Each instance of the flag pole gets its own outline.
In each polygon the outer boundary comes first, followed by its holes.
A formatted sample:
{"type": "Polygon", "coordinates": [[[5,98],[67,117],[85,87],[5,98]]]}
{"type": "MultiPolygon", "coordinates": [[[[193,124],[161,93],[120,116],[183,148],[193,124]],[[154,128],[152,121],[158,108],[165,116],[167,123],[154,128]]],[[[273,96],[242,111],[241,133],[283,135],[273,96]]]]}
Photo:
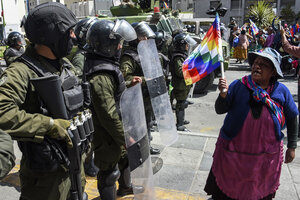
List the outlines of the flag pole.
{"type": "MultiPolygon", "coordinates": [[[[221,31],[222,30],[219,30],[219,55],[220,54],[222,59],[220,61],[221,67],[220,65],[221,71],[221,78],[223,79],[225,78],[224,67],[224,62],[223,64],[224,60],[223,55],[222,40],[221,31]]],[[[224,88],[223,87],[222,92],[226,92],[226,89],[224,88]]],[[[221,23],[219,19],[219,29],[220,29],[220,24],[221,23]]],[[[219,18],[219,14],[217,11],[216,16],[217,14],[219,18]]]]}
{"type": "MultiPolygon", "coordinates": [[[[222,39],[219,40],[221,41],[220,44],[221,48],[220,49],[220,53],[222,56],[221,67],[220,65],[221,69],[221,78],[224,79],[225,77],[224,69],[224,65],[223,61],[224,61],[223,57],[222,44],[222,39]]],[[[227,91],[226,90],[224,87],[222,90],[223,93],[227,91]]]]}
{"type": "MultiPolygon", "coordinates": [[[[224,60],[222,59],[221,64],[220,68],[221,66],[221,76],[223,80],[225,78],[224,67],[224,62],[223,64],[224,60]]],[[[220,50],[220,54],[223,55],[222,46],[222,39],[220,39],[220,47],[221,45],[220,50]]],[[[221,57],[223,58],[223,56],[221,57]]]]}
{"type": "MultiPolygon", "coordinates": [[[[221,66],[220,65],[221,69],[221,77],[224,78],[225,78],[224,69],[224,62],[223,64],[224,60],[223,55],[222,42],[221,29],[219,32],[219,42],[218,40],[219,44],[219,54],[220,54],[222,59],[220,60],[221,66]]],[[[219,30],[220,28],[220,23],[221,23],[219,19],[219,30]]],[[[218,16],[219,18],[219,14],[218,12],[216,13],[218,16]]]]}

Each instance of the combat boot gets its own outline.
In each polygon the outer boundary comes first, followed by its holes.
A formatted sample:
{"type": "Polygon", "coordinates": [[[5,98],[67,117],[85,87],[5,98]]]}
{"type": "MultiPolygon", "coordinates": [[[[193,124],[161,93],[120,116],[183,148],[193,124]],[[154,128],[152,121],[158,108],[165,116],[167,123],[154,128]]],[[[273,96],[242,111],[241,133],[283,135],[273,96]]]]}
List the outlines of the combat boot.
{"type": "Polygon", "coordinates": [[[136,193],[140,193],[144,192],[144,187],[140,186],[132,186],[131,182],[130,173],[130,168],[128,167],[121,171],[121,175],[118,181],[119,183],[119,189],[117,191],[117,195],[121,197],[126,195],[130,195],[133,194],[133,189],[135,192],[136,193]]]}
{"type": "Polygon", "coordinates": [[[183,124],[185,125],[190,124],[190,121],[186,120],[184,120],[183,124]]]}
{"type": "Polygon", "coordinates": [[[150,148],[150,153],[151,155],[155,155],[160,154],[160,150],[156,148],[153,148],[151,145],[150,148]]]}
{"type": "Polygon", "coordinates": [[[187,104],[191,105],[195,103],[189,100],[186,100],[187,104]]]}
{"type": "Polygon", "coordinates": [[[188,132],[189,131],[184,125],[184,120],[185,122],[184,117],[184,109],[180,109],[182,110],[177,110],[176,113],[177,123],[176,127],[177,125],[177,130],[180,131],[188,132]]]}
{"type": "Polygon", "coordinates": [[[181,131],[188,132],[190,131],[184,126],[177,126],[177,131],[181,131]]]}

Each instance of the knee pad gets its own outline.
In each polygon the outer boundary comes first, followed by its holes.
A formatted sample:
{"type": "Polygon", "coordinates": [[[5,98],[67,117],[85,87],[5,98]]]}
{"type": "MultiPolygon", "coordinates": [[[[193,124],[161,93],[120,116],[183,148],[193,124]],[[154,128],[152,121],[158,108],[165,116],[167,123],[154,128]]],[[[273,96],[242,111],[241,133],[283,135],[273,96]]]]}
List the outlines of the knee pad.
{"type": "Polygon", "coordinates": [[[105,187],[113,186],[117,180],[118,180],[120,176],[120,172],[117,166],[113,171],[106,173],[108,172],[100,172],[100,180],[102,184],[101,183],[103,189],[105,187]]]}
{"type": "Polygon", "coordinates": [[[118,180],[120,176],[120,172],[119,169],[117,169],[115,170],[107,176],[105,180],[105,184],[108,186],[110,186],[114,185],[117,180],[118,180]]]}

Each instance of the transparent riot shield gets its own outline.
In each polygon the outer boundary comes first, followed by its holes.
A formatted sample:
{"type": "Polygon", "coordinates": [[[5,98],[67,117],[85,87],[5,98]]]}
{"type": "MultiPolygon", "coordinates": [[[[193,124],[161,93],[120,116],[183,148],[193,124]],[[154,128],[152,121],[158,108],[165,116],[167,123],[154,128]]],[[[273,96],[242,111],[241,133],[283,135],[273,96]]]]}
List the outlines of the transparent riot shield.
{"type": "Polygon", "coordinates": [[[153,174],[149,146],[144,109],[144,107],[141,89],[141,84],[138,84],[125,90],[122,95],[120,101],[120,110],[123,124],[126,147],[128,153],[129,165],[130,167],[132,184],[138,186],[144,186],[144,192],[139,193],[133,190],[134,194],[134,199],[139,200],[151,200],[155,199],[155,193],[153,185],[153,174]]]}
{"type": "Polygon", "coordinates": [[[177,140],[178,136],[175,122],[175,118],[172,111],[169,97],[166,84],[163,73],[156,46],[154,39],[140,41],[137,48],[141,64],[145,79],[151,99],[152,108],[156,119],[158,128],[160,135],[161,140],[164,145],[168,146],[172,144],[177,140]]]}

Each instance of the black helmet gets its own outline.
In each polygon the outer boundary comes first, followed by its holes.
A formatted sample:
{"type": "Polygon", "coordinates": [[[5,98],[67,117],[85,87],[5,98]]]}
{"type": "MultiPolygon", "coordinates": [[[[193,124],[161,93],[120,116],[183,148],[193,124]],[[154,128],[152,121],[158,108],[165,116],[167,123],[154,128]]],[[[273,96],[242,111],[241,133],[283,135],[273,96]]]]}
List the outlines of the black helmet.
{"type": "Polygon", "coordinates": [[[86,18],[79,21],[76,25],[74,29],[74,33],[75,33],[78,45],[79,48],[83,48],[83,47],[86,43],[86,35],[89,27],[98,19],[94,17],[90,18],[86,18]]]}
{"type": "Polygon", "coordinates": [[[189,25],[186,25],[187,32],[191,32],[191,25],[187,24],[189,25]]]}
{"type": "Polygon", "coordinates": [[[14,47],[23,46],[25,45],[25,41],[23,35],[18,32],[14,32],[16,31],[10,33],[5,41],[6,45],[8,45],[10,47],[14,47]]]}
{"type": "Polygon", "coordinates": [[[136,32],[137,38],[138,39],[130,42],[129,41],[129,45],[133,47],[137,47],[139,41],[137,40],[142,40],[146,37],[148,39],[152,38],[153,39],[155,38],[155,34],[148,24],[147,23],[142,21],[143,22],[136,22],[131,24],[131,25],[134,29],[136,32]]]}
{"type": "Polygon", "coordinates": [[[143,39],[143,37],[147,37],[148,39],[152,38],[153,39],[155,38],[155,34],[146,22],[142,21],[143,22],[136,22],[131,24],[131,26],[135,29],[137,36],[138,39],[143,39]]]}
{"type": "Polygon", "coordinates": [[[38,5],[28,14],[25,24],[25,31],[27,36],[31,43],[45,45],[49,47],[57,58],[60,58],[66,56],[72,48],[72,40],[70,36],[70,29],[75,26],[77,21],[75,15],[67,7],[60,3],[55,2],[51,2],[38,5]]]}
{"type": "Polygon", "coordinates": [[[181,33],[179,34],[178,34],[174,37],[173,42],[175,49],[181,51],[186,51],[185,46],[187,44],[188,44],[190,49],[197,44],[197,42],[187,34],[185,33],[181,33]]]}
{"type": "Polygon", "coordinates": [[[165,41],[165,37],[164,32],[155,32],[156,37],[155,38],[155,42],[158,50],[162,50],[161,49],[165,41]]]}
{"type": "Polygon", "coordinates": [[[111,58],[115,56],[118,52],[118,46],[122,40],[131,41],[137,38],[136,34],[133,28],[127,21],[123,20],[117,20],[115,23],[111,21],[107,20],[98,20],[92,24],[92,25],[88,30],[86,39],[87,43],[84,48],[89,52],[97,54],[102,56],[111,58]]]}

